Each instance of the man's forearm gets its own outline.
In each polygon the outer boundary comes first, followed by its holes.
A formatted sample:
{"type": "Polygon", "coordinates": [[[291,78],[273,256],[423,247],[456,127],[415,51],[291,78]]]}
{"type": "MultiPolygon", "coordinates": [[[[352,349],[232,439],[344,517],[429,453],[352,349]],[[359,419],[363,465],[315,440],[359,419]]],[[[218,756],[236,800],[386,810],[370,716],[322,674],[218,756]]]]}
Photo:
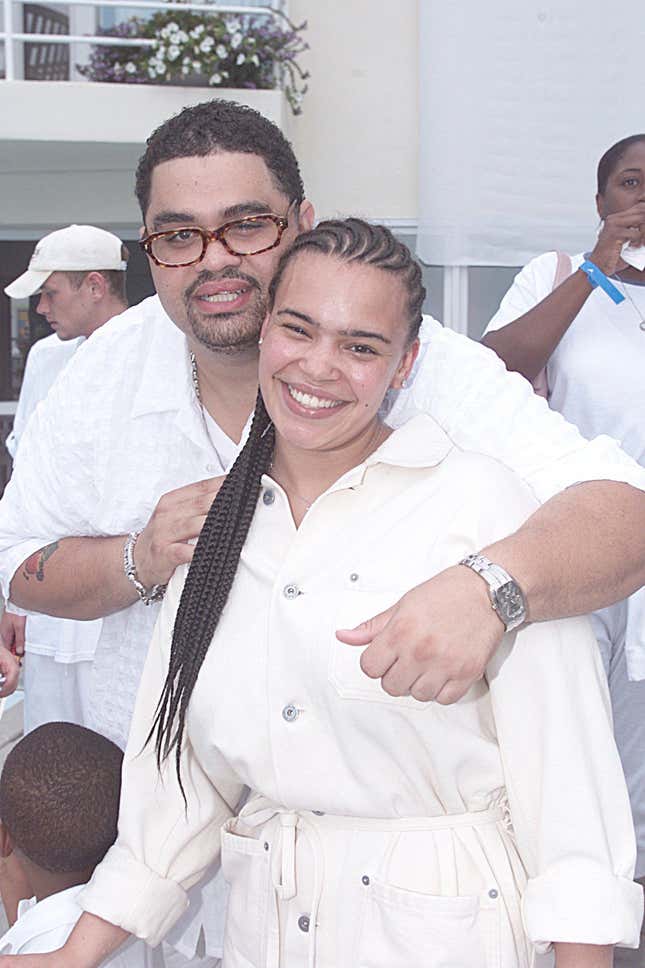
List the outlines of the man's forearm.
{"type": "Polygon", "coordinates": [[[645,583],[645,492],[626,484],[604,481],[592,481],[572,487],[548,501],[514,534],[484,549],[487,556],[500,564],[514,576],[525,592],[529,606],[530,621],[540,621],[588,613],[626,597],[645,583]]]}
{"type": "Polygon", "coordinates": [[[59,617],[83,620],[96,619],[120,610],[138,600],[136,591],[123,573],[123,547],[126,535],[106,538],[88,537],[70,537],[54,542],[35,553],[20,566],[11,581],[11,601],[22,608],[59,617]]]}

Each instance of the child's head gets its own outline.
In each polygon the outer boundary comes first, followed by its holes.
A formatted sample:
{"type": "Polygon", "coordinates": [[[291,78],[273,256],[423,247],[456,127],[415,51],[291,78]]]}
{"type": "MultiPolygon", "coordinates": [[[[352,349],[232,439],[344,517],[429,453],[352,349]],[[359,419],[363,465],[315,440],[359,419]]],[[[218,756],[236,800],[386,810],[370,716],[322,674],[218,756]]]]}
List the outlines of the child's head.
{"type": "Polygon", "coordinates": [[[0,779],[0,816],[4,829],[3,840],[9,842],[3,853],[13,849],[37,868],[52,874],[89,876],[116,838],[121,778],[122,752],[114,743],[89,729],[68,723],[52,722],[41,726],[25,736],[8,755],[0,779]]]}

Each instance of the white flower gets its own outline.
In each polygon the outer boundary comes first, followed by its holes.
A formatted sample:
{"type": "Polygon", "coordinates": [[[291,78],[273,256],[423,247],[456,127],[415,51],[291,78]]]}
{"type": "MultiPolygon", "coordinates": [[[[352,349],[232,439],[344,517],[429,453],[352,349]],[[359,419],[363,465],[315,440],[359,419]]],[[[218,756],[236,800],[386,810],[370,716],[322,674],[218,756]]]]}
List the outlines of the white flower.
{"type": "Polygon", "coordinates": [[[185,31],[181,30],[176,33],[174,40],[176,44],[183,44],[187,43],[189,39],[188,35],[185,31]]]}
{"type": "Polygon", "coordinates": [[[243,41],[243,36],[239,31],[232,36],[231,41],[231,46],[233,49],[237,49],[243,41]]]}
{"type": "Polygon", "coordinates": [[[192,68],[194,72],[199,73],[200,73],[202,69],[202,65],[200,61],[198,60],[193,60],[192,63],[192,68]]]}
{"type": "Polygon", "coordinates": [[[205,30],[205,26],[203,24],[199,24],[190,32],[190,36],[195,39],[199,38],[203,34],[205,30]]]}
{"type": "Polygon", "coordinates": [[[154,67],[150,66],[148,66],[148,71],[147,71],[150,78],[154,78],[158,75],[154,67]]]}
{"type": "Polygon", "coordinates": [[[172,43],[168,49],[167,57],[168,56],[169,61],[173,61],[177,59],[181,53],[179,47],[173,44],[172,43]]]}
{"type": "Polygon", "coordinates": [[[186,76],[187,75],[191,72],[191,69],[189,64],[184,64],[181,69],[181,71],[182,75],[186,76]]]}
{"type": "Polygon", "coordinates": [[[223,70],[220,72],[222,80],[223,79],[228,79],[230,75],[228,71],[224,70],[223,70]]]}
{"type": "Polygon", "coordinates": [[[171,22],[164,28],[166,32],[165,36],[167,36],[171,33],[178,31],[180,29],[178,24],[175,22],[171,22]]]}
{"type": "Polygon", "coordinates": [[[199,48],[203,53],[209,53],[212,49],[214,45],[214,41],[212,37],[208,36],[201,41],[199,48]]]}
{"type": "Polygon", "coordinates": [[[219,43],[217,46],[215,52],[219,59],[224,59],[228,56],[228,51],[224,44],[219,43]]]}
{"type": "Polygon", "coordinates": [[[256,66],[260,66],[260,60],[258,55],[254,54],[250,59],[256,66]]]}
{"type": "Polygon", "coordinates": [[[166,53],[166,48],[165,46],[161,46],[157,48],[156,52],[156,56],[157,60],[162,61],[164,60],[166,53]]]}
{"type": "Polygon", "coordinates": [[[157,61],[155,65],[155,70],[156,70],[158,74],[163,74],[165,73],[167,69],[167,65],[163,62],[157,61]]]}
{"type": "Polygon", "coordinates": [[[225,20],[225,25],[226,29],[229,34],[236,34],[240,29],[240,23],[239,19],[233,17],[225,20]]]}
{"type": "Polygon", "coordinates": [[[125,64],[125,71],[130,74],[136,73],[137,68],[135,64],[134,63],[130,61],[125,64]]]}
{"type": "Polygon", "coordinates": [[[213,86],[221,84],[222,80],[222,75],[219,73],[214,73],[209,79],[209,85],[213,86]]]}
{"type": "Polygon", "coordinates": [[[237,65],[241,65],[245,62],[246,58],[245,54],[241,52],[237,55],[236,62],[237,65]]]}

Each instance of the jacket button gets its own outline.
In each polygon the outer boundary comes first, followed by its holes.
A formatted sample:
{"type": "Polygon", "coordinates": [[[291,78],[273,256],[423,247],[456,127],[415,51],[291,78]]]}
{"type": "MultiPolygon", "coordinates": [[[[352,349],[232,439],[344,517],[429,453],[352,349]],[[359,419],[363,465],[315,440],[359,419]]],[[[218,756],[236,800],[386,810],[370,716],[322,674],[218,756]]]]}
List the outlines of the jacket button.
{"type": "Polygon", "coordinates": [[[298,586],[295,584],[291,583],[284,586],[283,593],[284,597],[290,600],[297,598],[300,593],[298,586]]]}
{"type": "Polygon", "coordinates": [[[370,884],[370,880],[369,876],[365,875],[363,875],[361,879],[363,885],[367,886],[370,884]]]}
{"type": "Polygon", "coordinates": [[[309,931],[310,925],[310,920],[309,916],[305,915],[301,915],[298,920],[298,925],[299,929],[305,933],[309,931]]]}
{"type": "Polygon", "coordinates": [[[263,494],[263,501],[264,505],[269,506],[273,504],[275,500],[275,492],[271,489],[266,489],[263,494]]]}
{"type": "Polygon", "coordinates": [[[493,889],[489,890],[488,895],[491,899],[495,899],[498,897],[499,893],[497,889],[493,889]]]}
{"type": "Polygon", "coordinates": [[[282,712],[282,716],[284,720],[288,722],[292,722],[297,719],[299,714],[299,710],[292,704],[288,704],[283,708],[282,712]]]}

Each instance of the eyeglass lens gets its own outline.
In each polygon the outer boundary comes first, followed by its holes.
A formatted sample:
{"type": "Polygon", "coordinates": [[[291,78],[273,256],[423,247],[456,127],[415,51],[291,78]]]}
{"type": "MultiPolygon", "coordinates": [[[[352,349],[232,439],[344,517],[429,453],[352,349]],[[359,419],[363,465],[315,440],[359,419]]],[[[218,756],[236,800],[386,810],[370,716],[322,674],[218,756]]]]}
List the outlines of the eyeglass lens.
{"type": "MultiPolygon", "coordinates": [[[[230,223],[222,233],[229,248],[238,255],[249,255],[271,247],[279,237],[279,227],[271,218],[256,218],[230,223]]],[[[199,260],[202,254],[203,240],[201,233],[197,229],[185,228],[153,240],[151,244],[151,252],[156,259],[169,265],[177,265],[199,260]]]]}

